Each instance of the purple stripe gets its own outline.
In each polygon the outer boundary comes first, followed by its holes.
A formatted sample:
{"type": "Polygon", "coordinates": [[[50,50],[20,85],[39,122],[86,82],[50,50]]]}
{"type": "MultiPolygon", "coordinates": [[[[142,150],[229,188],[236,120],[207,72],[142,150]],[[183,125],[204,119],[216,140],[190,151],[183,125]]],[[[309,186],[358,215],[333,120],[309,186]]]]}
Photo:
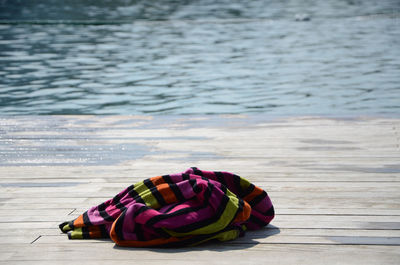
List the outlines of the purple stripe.
{"type": "Polygon", "coordinates": [[[110,222],[105,221],[103,217],[100,214],[99,209],[98,211],[98,206],[94,206],[87,211],[88,217],[92,225],[98,225],[108,223],[110,222]]]}
{"type": "Polygon", "coordinates": [[[211,207],[212,206],[207,206],[207,207],[195,212],[186,213],[186,214],[173,217],[170,217],[164,220],[160,221],[153,225],[155,226],[153,227],[160,228],[174,229],[176,228],[201,221],[209,218],[213,216],[216,210],[211,207]]]}
{"type": "Polygon", "coordinates": [[[137,237],[134,231],[135,229],[135,223],[132,217],[134,215],[135,211],[139,210],[143,205],[136,204],[126,210],[126,213],[123,224],[123,235],[125,240],[137,240],[137,237]]]}
{"type": "Polygon", "coordinates": [[[147,221],[151,218],[155,216],[160,214],[160,212],[156,210],[152,209],[148,209],[148,210],[141,213],[134,218],[134,221],[141,224],[146,224],[147,221]]]}
{"type": "Polygon", "coordinates": [[[177,183],[177,186],[180,190],[185,199],[189,200],[190,199],[195,196],[195,192],[194,192],[192,187],[189,181],[184,181],[177,183]]]}
{"type": "Polygon", "coordinates": [[[272,207],[272,203],[268,196],[262,200],[256,205],[252,207],[255,210],[259,212],[265,213],[268,209],[272,207]]]}

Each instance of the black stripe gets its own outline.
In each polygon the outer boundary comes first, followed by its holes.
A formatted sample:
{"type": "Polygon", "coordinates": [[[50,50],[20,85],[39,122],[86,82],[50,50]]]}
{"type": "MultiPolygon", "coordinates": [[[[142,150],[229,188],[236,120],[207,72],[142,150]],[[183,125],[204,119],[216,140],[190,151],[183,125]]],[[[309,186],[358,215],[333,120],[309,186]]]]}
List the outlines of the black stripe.
{"type": "Polygon", "coordinates": [[[201,176],[201,179],[207,181],[208,183],[210,179],[206,178],[208,177],[201,176]]]}
{"type": "Polygon", "coordinates": [[[253,215],[251,215],[249,221],[254,223],[262,227],[267,225],[267,223],[262,220],[261,220],[253,215]]]}
{"type": "Polygon", "coordinates": [[[85,225],[90,226],[93,224],[91,223],[89,218],[88,215],[87,211],[83,213],[83,221],[85,225]]]}
{"type": "Polygon", "coordinates": [[[70,222],[64,222],[59,225],[60,230],[64,233],[65,233],[67,232],[63,231],[63,227],[68,224],[70,224],[70,222]]]}
{"type": "Polygon", "coordinates": [[[197,179],[190,179],[189,182],[192,187],[193,191],[197,194],[201,192],[202,189],[201,188],[197,183],[197,179]]]}
{"type": "Polygon", "coordinates": [[[105,225],[99,225],[99,226],[101,233],[102,238],[108,238],[110,237],[108,231],[106,229],[105,225]]]}
{"type": "Polygon", "coordinates": [[[169,187],[172,191],[177,199],[178,199],[179,202],[182,202],[186,200],[177,184],[172,183],[168,183],[169,187]]]}
{"type": "Polygon", "coordinates": [[[144,233],[143,232],[142,225],[138,223],[135,223],[135,227],[134,232],[136,235],[138,240],[141,241],[145,241],[144,233]]]}
{"type": "Polygon", "coordinates": [[[239,209],[237,210],[241,212],[242,210],[243,212],[244,205],[244,201],[243,200],[239,198],[239,204],[238,202],[239,209]]]}
{"type": "Polygon", "coordinates": [[[105,209],[106,207],[104,203],[103,203],[98,206],[98,210],[101,217],[105,220],[110,222],[114,221],[114,218],[109,215],[106,211],[105,209]]]}
{"type": "Polygon", "coordinates": [[[114,196],[112,200],[112,202],[113,204],[117,204],[120,200],[120,198],[119,194],[118,194],[114,196]]]}
{"type": "Polygon", "coordinates": [[[135,218],[140,214],[152,208],[148,207],[149,206],[143,206],[141,207],[140,208],[140,209],[135,211],[132,216],[132,218],[135,218]]]}
{"type": "Polygon", "coordinates": [[[131,185],[127,188],[127,192],[129,195],[129,192],[135,189],[135,185],[131,185]]]}
{"type": "Polygon", "coordinates": [[[89,231],[88,227],[82,227],[82,235],[83,239],[88,239],[90,238],[89,231]]]}
{"type": "Polygon", "coordinates": [[[172,204],[167,208],[163,210],[165,212],[163,213],[168,213],[177,206],[180,204],[172,203],[174,204],[172,204]]]}
{"type": "Polygon", "coordinates": [[[255,187],[253,184],[250,184],[247,188],[247,189],[243,191],[243,197],[247,196],[248,195],[254,191],[255,187]]]}
{"type": "Polygon", "coordinates": [[[162,177],[165,183],[173,183],[172,179],[171,179],[170,175],[163,175],[162,177]]]}
{"type": "Polygon", "coordinates": [[[213,216],[209,218],[183,226],[173,229],[172,230],[179,233],[186,233],[197,229],[206,226],[215,222],[220,218],[224,211],[229,201],[229,197],[225,195],[222,200],[218,208],[213,216]]]}
{"type": "Polygon", "coordinates": [[[189,180],[190,178],[189,174],[182,174],[182,180],[189,180]]]}
{"type": "Polygon", "coordinates": [[[159,192],[154,184],[148,179],[146,179],[145,181],[144,179],[144,184],[148,187],[152,194],[157,200],[160,205],[163,206],[167,204],[164,199],[162,195],[159,192]]]}
{"type": "Polygon", "coordinates": [[[128,194],[129,194],[130,191],[134,189],[134,185],[130,185],[126,190],[127,191],[123,194],[118,194],[115,196],[114,197],[112,201],[115,206],[120,210],[121,210],[121,212],[125,210],[126,210],[126,208],[121,202],[120,204],[121,196],[121,195],[128,194]]]}
{"type": "Polygon", "coordinates": [[[232,221],[235,220],[238,214],[243,211],[244,203],[244,201],[242,199],[238,198],[239,200],[238,204],[238,208],[232,220],[232,221]]]}
{"type": "Polygon", "coordinates": [[[117,220],[115,225],[115,229],[117,236],[119,240],[124,240],[123,231],[123,222],[126,215],[126,211],[124,211],[117,220]]]}
{"type": "Polygon", "coordinates": [[[209,182],[208,181],[208,185],[207,188],[204,193],[204,204],[207,205],[209,204],[209,200],[215,187],[215,185],[209,182]]]}
{"type": "Polygon", "coordinates": [[[263,214],[263,215],[268,216],[274,216],[275,214],[274,207],[272,206],[264,213],[263,214]]]}
{"type": "Polygon", "coordinates": [[[126,206],[121,203],[119,201],[115,206],[122,212],[126,210],[128,208],[124,207],[126,206]]]}
{"type": "Polygon", "coordinates": [[[130,192],[129,190],[129,196],[131,196],[136,202],[140,203],[145,204],[144,200],[141,197],[133,188],[130,192]]]}
{"type": "Polygon", "coordinates": [[[239,176],[235,175],[233,175],[233,179],[234,185],[236,189],[236,193],[235,194],[239,196],[241,198],[245,197],[243,195],[243,191],[241,186],[240,183],[241,178],[239,176]]]}
{"type": "Polygon", "coordinates": [[[68,224],[72,231],[75,227],[74,224],[74,221],[77,219],[74,220],[69,222],[68,224]]]}
{"type": "Polygon", "coordinates": [[[268,196],[267,195],[267,194],[264,190],[262,193],[257,196],[252,200],[248,203],[253,207],[255,206],[259,203],[268,196]]]}
{"type": "Polygon", "coordinates": [[[194,173],[194,175],[203,176],[203,172],[195,167],[192,167],[192,169],[194,173]]]}
{"type": "Polygon", "coordinates": [[[161,237],[165,238],[169,238],[172,236],[168,234],[164,229],[160,228],[156,228],[154,229],[161,237]]]}
{"type": "Polygon", "coordinates": [[[224,185],[223,184],[220,188],[223,192],[224,193],[226,194],[227,192],[227,187],[224,185]]]}
{"type": "Polygon", "coordinates": [[[219,182],[225,186],[227,185],[226,182],[226,181],[223,174],[221,173],[223,172],[214,172],[214,173],[216,177],[218,182],[219,182]]]}

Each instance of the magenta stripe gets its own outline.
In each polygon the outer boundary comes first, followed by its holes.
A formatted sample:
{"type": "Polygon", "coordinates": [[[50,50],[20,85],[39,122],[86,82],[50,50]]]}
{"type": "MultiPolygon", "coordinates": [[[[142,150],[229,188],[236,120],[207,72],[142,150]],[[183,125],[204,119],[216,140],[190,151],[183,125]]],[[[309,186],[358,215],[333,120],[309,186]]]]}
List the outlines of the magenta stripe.
{"type": "Polygon", "coordinates": [[[180,190],[185,199],[189,200],[195,196],[195,194],[191,185],[189,181],[187,180],[185,181],[184,181],[177,183],[177,186],[180,190]]]}
{"type": "Polygon", "coordinates": [[[134,233],[135,227],[135,223],[132,217],[135,212],[143,206],[136,204],[126,210],[126,212],[123,224],[123,235],[125,240],[137,240],[137,236],[135,232],[134,233]]]}
{"type": "Polygon", "coordinates": [[[154,223],[154,227],[160,228],[161,227],[169,229],[173,229],[186,225],[198,222],[209,218],[213,216],[216,210],[209,206],[198,211],[187,213],[186,214],[173,217],[168,217],[167,219],[160,221],[155,224],[154,223]]]}
{"type": "Polygon", "coordinates": [[[258,203],[257,205],[253,206],[253,209],[259,212],[265,212],[272,207],[272,203],[268,196],[267,197],[258,203]]]}
{"type": "Polygon", "coordinates": [[[157,215],[162,214],[160,212],[154,209],[149,209],[141,213],[135,217],[134,216],[134,221],[141,224],[146,224],[147,221],[151,218],[157,215]]]}
{"type": "Polygon", "coordinates": [[[104,222],[103,216],[102,218],[98,210],[98,206],[94,206],[87,211],[90,222],[94,225],[96,225],[103,224],[104,222]]]}

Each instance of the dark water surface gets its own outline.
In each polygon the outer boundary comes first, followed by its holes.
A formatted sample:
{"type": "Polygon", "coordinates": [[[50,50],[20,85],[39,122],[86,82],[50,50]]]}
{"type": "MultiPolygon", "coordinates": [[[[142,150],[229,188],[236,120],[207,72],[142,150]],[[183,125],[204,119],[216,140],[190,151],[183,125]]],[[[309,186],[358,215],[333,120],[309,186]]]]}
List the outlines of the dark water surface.
{"type": "Polygon", "coordinates": [[[400,0],[296,1],[269,1],[265,0],[245,1],[212,0],[186,1],[105,1],[17,1],[2,0],[0,4],[0,102],[0,115],[33,114],[189,114],[262,113],[274,115],[332,114],[336,115],[385,114],[400,115],[400,0]]]}

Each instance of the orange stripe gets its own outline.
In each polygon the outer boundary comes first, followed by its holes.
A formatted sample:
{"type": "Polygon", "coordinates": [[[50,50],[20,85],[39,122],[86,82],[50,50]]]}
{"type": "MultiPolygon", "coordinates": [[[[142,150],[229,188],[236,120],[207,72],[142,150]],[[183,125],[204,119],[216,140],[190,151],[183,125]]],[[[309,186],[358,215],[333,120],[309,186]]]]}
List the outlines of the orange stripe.
{"type": "Polygon", "coordinates": [[[258,187],[255,187],[255,188],[252,193],[251,193],[246,196],[245,196],[243,200],[248,201],[246,202],[250,202],[257,196],[259,195],[264,191],[258,187]]]}
{"type": "Polygon", "coordinates": [[[172,190],[170,189],[168,184],[166,183],[158,185],[156,187],[158,191],[162,196],[167,204],[170,204],[178,201],[178,200],[172,190]]]}
{"type": "Polygon", "coordinates": [[[245,200],[244,203],[243,210],[237,214],[236,218],[233,221],[233,223],[239,222],[243,222],[249,219],[251,214],[251,207],[245,200]]]}
{"type": "Polygon", "coordinates": [[[153,184],[155,186],[165,183],[165,182],[162,176],[156,176],[158,177],[153,177],[149,179],[153,184]]]}
{"type": "Polygon", "coordinates": [[[81,227],[85,226],[83,219],[83,215],[80,215],[79,217],[75,219],[73,224],[75,228],[76,227],[81,227]]]}

